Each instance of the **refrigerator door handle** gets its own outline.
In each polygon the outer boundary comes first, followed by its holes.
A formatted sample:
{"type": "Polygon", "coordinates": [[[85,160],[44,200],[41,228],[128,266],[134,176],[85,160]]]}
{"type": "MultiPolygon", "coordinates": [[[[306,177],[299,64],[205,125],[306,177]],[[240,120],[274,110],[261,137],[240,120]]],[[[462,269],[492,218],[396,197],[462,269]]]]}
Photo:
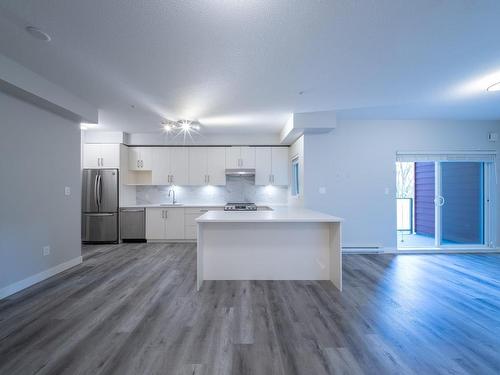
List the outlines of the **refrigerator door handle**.
{"type": "Polygon", "coordinates": [[[97,208],[98,210],[99,208],[99,202],[97,192],[98,179],[99,175],[97,173],[94,180],[94,195],[95,201],[97,208]]]}
{"type": "Polygon", "coordinates": [[[98,175],[97,184],[97,195],[99,210],[102,203],[102,178],[100,174],[98,175]]]}
{"type": "Polygon", "coordinates": [[[112,213],[88,213],[84,215],[89,216],[96,216],[100,217],[109,216],[113,216],[116,214],[112,213]]]}

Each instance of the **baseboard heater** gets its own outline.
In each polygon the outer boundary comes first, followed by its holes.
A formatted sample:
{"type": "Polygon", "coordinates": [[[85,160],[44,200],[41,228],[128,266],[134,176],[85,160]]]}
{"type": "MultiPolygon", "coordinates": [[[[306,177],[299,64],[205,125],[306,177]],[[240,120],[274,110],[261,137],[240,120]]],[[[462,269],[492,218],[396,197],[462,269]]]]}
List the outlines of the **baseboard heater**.
{"type": "Polygon", "coordinates": [[[377,245],[373,245],[369,246],[344,246],[341,248],[346,249],[378,249],[382,248],[381,246],[377,245]]]}
{"type": "Polygon", "coordinates": [[[343,246],[342,248],[343,252],[348,253],[380,253],[384,252],[383,247],[379,245],[361,245],[359,246],[343,246]]]}

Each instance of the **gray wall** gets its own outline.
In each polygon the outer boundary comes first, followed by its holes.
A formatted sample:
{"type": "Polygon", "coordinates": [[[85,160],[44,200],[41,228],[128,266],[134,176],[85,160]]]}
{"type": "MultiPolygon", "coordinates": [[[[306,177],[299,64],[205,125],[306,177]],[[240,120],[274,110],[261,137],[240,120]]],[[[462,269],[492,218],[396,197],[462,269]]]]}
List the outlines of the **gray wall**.
{"type": "Polygon", "coordinates": [[[0,224],[0,289],[58,265],[81,256],[80,233],[81,180],[80,165],[80,125],[0,92],[0,197],[1,201],[0,224]],[[51,245],[51,255],[42,256],[43,245],[51,245]],[[71,187],[71,196],[64,196],[65,185],[71,187]]]}
{"type": "MultiPolygon", "coordinates": [[[[396,248],[395,158],[396,151],[495,150],[500,153],[499,143],[488,142],[487,136],[490,131],[500,132],[500,122],[476,121],[395,121],[379,120],[367,121],[345,120],[337,123],[337,128],[327,134],[305,135],[304,145],[305,161],[305,203],[306,207],[346,218],[343,230],[343,246],[378,246],[396,248]],[[326,187],[325,195],[319,192],[320,187],[326,187]]],[[[499,203],[500,194],[499,185],[494,185],[497,191],[496,199],[499,203]]],[[[494,227],[498,234],[500,229],[497,220],[494,227]]]]}

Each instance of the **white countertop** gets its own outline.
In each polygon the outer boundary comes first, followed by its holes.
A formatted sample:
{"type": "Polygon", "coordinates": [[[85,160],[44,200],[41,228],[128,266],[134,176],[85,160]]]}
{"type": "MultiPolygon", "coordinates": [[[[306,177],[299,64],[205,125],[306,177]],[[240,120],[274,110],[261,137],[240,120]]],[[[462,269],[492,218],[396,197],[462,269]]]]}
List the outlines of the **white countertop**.
{"type": "MultiPolygon", "coordinates": [[[[121,209],[132,208],[172,208],[176,207],[183,208],[211,208],[209,207],[218,208],[223,208],[225,205],[225,203],[217,204],[190,203],[178,203],[174,205],[170,204],[164,204],[156,203],[154,204],[132,204],[124,205],[120,206],[121,209]]],[[[275,209],[275,207],[281,207],[278,205],[271,205],[263,203],[257,203],[257,208],[270,208],[275,209]]]]}
{"type": "Polygon", "coordinates": [[[342,218],[337,217],[311,210],[301,208],[297,208],[278,206],[270,206],[274,211],[252,211],[254,212],[244,211],[231,212],[223,211],[209,211],[195,220],[199,223],[229,222],[321,222],[330,223],[343,222],[342,218]]]}
{"type": "Polygon", "coordinates": [[[132,204],[120,206],[120,208],[170,208],[177,207],[181,208],[214,207],[224,207],[225,204],[202,204],[198,203],[194,204],[186,204],[182,203],[173,205],[171,204],[162,204],[157,203],[153,204],[132,204]]]}

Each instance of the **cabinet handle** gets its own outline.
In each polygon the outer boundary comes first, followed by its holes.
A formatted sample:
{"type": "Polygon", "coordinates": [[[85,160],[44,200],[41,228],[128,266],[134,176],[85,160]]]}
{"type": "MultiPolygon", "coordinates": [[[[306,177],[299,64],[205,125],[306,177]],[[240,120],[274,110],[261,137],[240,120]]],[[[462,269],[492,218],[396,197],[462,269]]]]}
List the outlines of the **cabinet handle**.
{"type": "Polygon", "coordinates": [[[209,185],[210,183],[210,175],[207,175],[207,181],[209,185]]]}
{"type": "Polygon", "coordinates": [[[200,211],[201,213],[205,213],[208,212],[208,209],[201,209],[200,211]]]}
{"type": "Polygon", "coordinates": [[[162,210],[162,220],[164,217],[164,210],[162,210]]]}
{"type": "Polygon", "coordinates": [[[98,163],[98,166],[100,166],[100,158],[97,159],[98,163]]]}
{"type": "Polygon", "coordinates": [[[166,210],[165,213],[165,219],[168,219],[168,210],[166,210]]]}
{"type": "Polygon", "coordinates": [[[103,158],[101,158],[101,166],[104,166],[103,158]]]}
{"type": "Polygon", "coordinates": [[[274,177],[274,174],[271,175],[272,179],[272,180],[273,185],[275,181],[274,177]]]}
{"type": "Polygon", "coordinates": [[[174,178],[173,177],[175,176],[171,175],[170,176],[170,183],[173,184],[174,178]]]}

